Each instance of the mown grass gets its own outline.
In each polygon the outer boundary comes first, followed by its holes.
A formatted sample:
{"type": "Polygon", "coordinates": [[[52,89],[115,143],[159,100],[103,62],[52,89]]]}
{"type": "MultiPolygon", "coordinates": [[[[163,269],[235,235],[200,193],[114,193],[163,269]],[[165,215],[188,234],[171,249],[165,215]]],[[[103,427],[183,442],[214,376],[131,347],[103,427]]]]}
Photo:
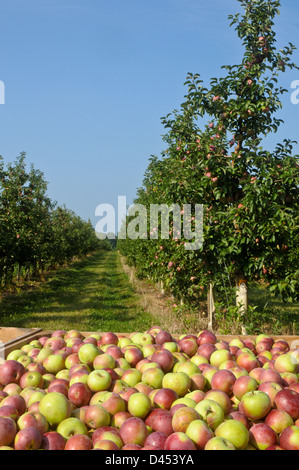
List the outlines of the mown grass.
{"type": "Polygon", "coordinates": [[[63,330],[77,329],[81,331],[108,331],[121,332],[144,331],[152,325],[153,317],[142,308],[139,296],[135,292],[120,264],[118,251],[102,251],[81,261],[74,262],[70,267],[57,270],[48,276],[47,280],[34,288],[3,296],[0,302],[0,325],[4,327],[39,328],[46,330],[65,329],[63,330]]]}

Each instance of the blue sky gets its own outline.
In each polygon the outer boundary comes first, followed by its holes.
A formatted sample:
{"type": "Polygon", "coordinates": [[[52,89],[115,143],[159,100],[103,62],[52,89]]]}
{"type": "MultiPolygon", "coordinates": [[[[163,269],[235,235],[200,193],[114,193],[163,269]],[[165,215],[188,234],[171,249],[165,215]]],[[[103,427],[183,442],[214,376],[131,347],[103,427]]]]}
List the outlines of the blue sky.
{"type": "MultiPolygon", "coordinates": [[[[159,155],[164,147],[161,118],[183,103],[186,90],[183,84],[188,72],[199,73],[208,87],[210,78],[222,75],[221,65],[240,63],[243,50],[233,28],[229,28],[228,15],[239,10],[238,0],[98,0],[1,0],[1,56],[0,79],[5,85],[5,104],[0,106],[0,153],[6,162],[14,161],[21,151],[27,152],[27,162],[42,171],[48,183],[48,195],[60,204],[64,204],[82,217],[96,223],[95,208],[102,203],[117,204],[118,195],[126,195],[128,204],[132,203],[136,190],[140,186],[151,155],[159,155]]],[[[283,98],[284,107],[279,116],[286,122],[272,139],[275,144],[287,137],[299,141],[298,130],[299,105],[292,104],[290,99],[292,81],[299,80],[299,70],[281,75],[280,84],[290,90],[283,98]]],[[[290,41],[299,47],[299,0],[282,0],[281,12],[276,25],[278,47],[284,47],[290,41]]],[[[295,52],[294,61],[299,63],[299,51],[295,52]]]]}

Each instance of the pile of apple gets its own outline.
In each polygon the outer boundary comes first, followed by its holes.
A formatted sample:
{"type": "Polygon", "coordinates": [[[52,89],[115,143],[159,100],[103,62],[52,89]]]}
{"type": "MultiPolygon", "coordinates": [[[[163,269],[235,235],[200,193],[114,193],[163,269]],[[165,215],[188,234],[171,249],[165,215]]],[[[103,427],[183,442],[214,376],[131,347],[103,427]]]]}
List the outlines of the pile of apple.
{"type": "Polygon", "coordinates": [[[11,352],[0,363],[0,450],[7,450],[185,450],[299,450],[299,349],[291,346],[284,340],[261,334],[253,340],[245,337],[224,341],[208,330],[177,337],[154,325],[146,332],[136,332],[126,336],[112,332],[84,335],[78,330],[59,330],[38,338],[11,352]]]}

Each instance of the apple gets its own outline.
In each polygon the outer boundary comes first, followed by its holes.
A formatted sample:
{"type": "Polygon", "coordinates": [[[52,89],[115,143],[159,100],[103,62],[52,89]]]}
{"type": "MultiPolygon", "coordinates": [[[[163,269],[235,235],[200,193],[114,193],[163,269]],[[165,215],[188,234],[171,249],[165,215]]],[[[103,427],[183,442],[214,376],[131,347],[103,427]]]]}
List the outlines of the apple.
{"type": "Polygon", "coordinates": [[[72,437],[73,436],[83,434],[83,435],[87,435],[88,433],[88,429],[85,423],[80,420],[80,419],[73,417],[68,417],[59,423],[57,427],[56,431],[63,436],[66,441],[72,437]]]}
{"type": "Polygon", "coordinates": [[[283,383],[282,377],[280,373],[273,369],[263,369],[260,375],[259,379],[259,383],[268,382],[272,382],[277,383],[282,385],[283,383]]]}
{"type": "Polygon", "coordinates": [[[19,362],[15,360],[7,360],[1,364],[0,365],[0,385],[6,386],[7,385],[11,383],[16,383],[18,384],[21,377],[25,372],[25,367],[19,362]]]}
{"type": "Polygon", "coordinates": [[[285,450],[299,450],[299,427],[297,426],[289,426],[283,431],[279,437],[279,446],[280,446],[285,450]]]}
{"type": "Polygon", "coordinates": [[[261,423],[253,424],[249,430],[249,443],[257,449],[260,450],[264,450],[269,447],[273,445],[277,445],[277,441],[278,441],[276,432],[269,426],[263,422],[261,423]]]}
{"type": "Polygon", "coordinates": [[[14,441],[15,436],[17,432],[17,426],[15,421],[13,418],[6,416],[0,416],[0,447],[5,446],[10,446],[14,441]]]}
{"type": "Polygon", "coordinates": [[[274,367],[276,371],[280,373],[287,372],[294,373],[298,373],[299,367],[298,368],[298,363],[294,358],[292,354],[288,352],[280,355],[275,359],[274,367]]]}
{"type": "Polygon", "coordinates": [[[128,345],[124,351],[124,358],[129,364],[131,368],[136,366],[137,363],[144,358],[142,351],[136,346],[134,345],[128,345]]]}
{"type": "Polygon", "coordinates": [[[137,417],[142,419],[146,418],[146,417],[151,409],[152,405],[150,398],[145,393],[137,392],[138,393],[133,393],[129,398],[127,407],[128,411],[133,417],[137,417]]]}
{"type": "Polygon", "coordinates": [[[121,425],[125,422],[124,421],[131,417],[133,416],[127,411],[119,411],[113,415],[110,422],[111,426],[117,429],[120,429],[121,425]]]}
{"type": "MultiPolygon", "coordinates": [[[[14,360],[16,361],[20,356],[25,355],[26,355],[25,351],[20,349],[16,349],[12,351],[7,355],[6,360],[14,360]]],[[[32,346],[31,349],[33,348],[32,346]]]]}
{"type": "Polygon", "coordinates": [[[43,346],[52,349],[53,352],[61,349],[66,346],[66,342],[63,338],[59,337],[51,337],[47,339],[43,346]]]}
{"type": "Polygon", "coordinates": [[[70,417],[71,413],[71,402],[62,394],[58,392],[52,392],[48,393],[42,397],[39,403],[39,409],[40,413],[44,415],[50,426],[53,427],[58,426],[60,422],[70,417]]]}
{"type": "Polygon", "coordinates": [[[90,372],[87,379],[87,384],[89,388],[92,392],[96,392],[100,391],[109,390],[110,386],[111,386],[112,380],[111,376],[108,371],[102,370],[104,369],[98,370],[97,369],[90,372]]]}
{"type": "Polygon", "coordinates": [[[162,388],[157,390],[156,391],[156,392],[153,399],[153,403],[155,407],[161,408],[169,410],[172,406],[173,402],[179,398],[178,395],[175,390],[173,390],[170,388],[162,388]]]}
{"type": "Polygon", "coordinates": [[[172,418],[172,427],[174,432],[186,432],[188,425],[193,421],[197,419],[201,419],[197,411],[193,408],[186,406],[185,406],[175,411],[172,418]]]}
{"type": "Polygon", "coordinates": [[[119,431],[119,434],[125,446],[129,444],[133,444],[143,446],[147,437],[148,437],[149,432],[145,423],[141,418],[133,417],[126,420],[122,425],[119,431]]]}
{"type": "Polygon", "coordinates": [[[220,365],[224,362],[233,359],[233,357],[229,350],[225,349],[216,349],[211,355],[209,360],[211,365],[217,367],[218,369],[220,365]]]}
{"type": "Polygon", "coordinates": [[[77,407],[88,405],[90,400],[92,396],[92,392],[87,385],[83,383],[77,382],[78,383],[73,383],[69,388],[67,394],[68,392],[68,399],[77,407]]]}
{"type": "Polygon", "coordinates": [[[17,421],[18,417],[19,417],[18,410],[14,407],[10,405],[2,406],[0,404],[0,417],[9,417],[17,421]]]}
{"type": "Polygon", "coordinates": [[[18,395],[21,393],[22,389],[19,384],[15,383],[10,383],[5,386],[4,386],[3,390],[6,394],[10,396],[14,395],[18,395]]]}
{"type": "Polygon", "coordinates": [[[156,344],[161,346],[166,342],[172,342],[173,340],[173,339],[172,335],[168,332],[164,330],[160,330],[154,337],[155,337],[155,342],[156,344]]]}
{"type": "Polygon", "coordinates": [[[237,378],[233,385],[232,391],[234,396],[239,400],[241,400],[244,394],[251,391],[257,390],[258,386],[258,382],[252,377],[248,375],[244,375],[237,378]]]}
{"type": "Polygon", "coordinates": [[[113,332],[106,332],[102,334],[100,342],[101,345],[109,344],[113,345],[111,344],[117,345],[119,340],[117,335],[113,332]]]}
{"type": "Polygon", "coordinates": [[[272,407],[271,405],[271,401],[269,397],[265,392],[258,390],[254,390],[244,394],[239,404],[239,410],[243,413],[250,419],[254,421],[259,420],[263,418],[268,414],[272,407]]]}
{"type": "Polygon", "coordinates": [[[29,408],[32,408],[33,404],[39,403],[40,401],[47,393],[45,390],[41,389],[36,389],[36,391],[30,395],[29,399],[28,397],[27,407],[29,411],[29,408]]]}
{"type": "Polygon", "coordinates": [[[239,366],[245,369],[248,373],[259,366],[260,364],[255,355],[251,352],[245,351],[243,347],[243,351],[241,348],[241,354],[239,354],[236,360],[238,366],[239,366]]]}
{"type": "Polygon", "coordinates": [[[212,437],[206,444],[204,448],[204,450],[215,450],[219,451],[228,450],[236,450],[235,446],[229,441],[227,439],[220,437],[212,437]]]}
{"type": "Polygon", "coordinates": [[[144,383],[156,389],[158,389],[162,388],[162,384],[165,375],[161,368],[155,367],[150,367],[143,372],[141,380],[144,383]]]}
{"type": "MultiPolygon", "coordinates": [[[[167,435],[167,436],[173,432],[172,423],[172,418],[173,416],[170,410],[158,408],[151,410],[145,420],[146,426],[149,426],[153,431],[162,432],[167,435]]],[[[178,406],[184,406],[183,404],[178,406]]]]}
{"type": "Polygon", "coordinates": [[[122,375],[122,380],[128,384],[129,386],[133,387],[142,380],[142,372],[139,370],[135,368],[130,368],[132,369],[127,369],[122,375]]]}
{"type": "Polygon", "coordinates": [[[155,340],[154,336],[150,333],[144,333],[136,332],[138,333],[133,334],[130,339],[135,344],[137,344],[141,346],[144,346],[148,344],[154,344],[155,342],[155,340]]]}
{"type": "Polygon", "coordinates": [[[211,354],[217,349],[214,344],[208,343],[202,343],[198,348],[197,352],[196,354],[206,358],[209,361],[211,354]]]}
{"type": "Polygon", "coordinates": [[[190,376],[201,372],[198,366],[194,362],[188,361],[184,361],[186,362],[177,363],[173,369],[174,372],[184,372],[188,375],[190,376]]]}
{"type": "Polygon", "coordinates": [[[96,436],[93,436],[92,440],[94,445],[98,442],[104,440],[108,440],[113,442],[117,445],[118,449],[122,448],[124,444],[121,438],[118,430],[116,430],[104,429],[103,431],[96,436]]]}
{"type": "Polygon", "coordinates": [[[65,367],[70,370],[73,365],[81,364],[80,363],[80,361],[78,353],[70,353],[65,359],[65,367]]]}
{"type": "Polygon", "coordinates": [[[247,418],[245,414],[237,410],[232,410],[226,417],[226,419],[234,419],[239,421],[243,423],[247,429],[249,429],[251,424],[251,421],[247,418]]]}
{"type": "Polygon", "coordinates": [[[227,370],[223,369],[225,370],[220,370],[215,372],[212,377],[211,380],[211,389],[214,389],[221,390],[230,396],[233,394],[233,386],[236,381],[236,377],[235,376],[231,371],[227,370]]]}
{"type": "Polygon", "coordinates": [[[102,353],[104,354],[99,354],[94,358],[93,365],[93,369],[99,369],[112,368],[112,370],[115,366],[115,360],[111,355],[107,353],[102,353]]]}
{"type": "Polygon", "coordinates": [[[164,450],[186,450],[188,451],[192,450],[196,450],[195,444],[193,442],[184,432],[174,432],[168,436],[165,442],[164,446],[164,450]]]}
{"type": "Polygon", "coordinates": [[[96,442],[93,447],[94,450],[119,450],[119,448],[116,444],[116,443],[110,440],[101,439],[101,440],[96,441],[96,442]]]}
{"type": "Polygon", "coordinates": [[[277,383],[273,382],[263,382],[258,386],[258,390],[265,392],[269,397],[271,402],[271,406],[274,407],[274,401],[277,394],[277,393],[283,389],[283,386],[277,383]]]}
{"type": "Polygon", "coordinates": [[[195,406],[195,410],[199,415],[199,419],[203,420],[213,431],[223,422],[225,417],[223,408],[219,404],[219,403],[211,399],[206,398],[201,401],[195,406]]]}
{"type": "Polygon", "coordinates": [[[197,341],[196,338],[185,337],[181,339],[178,344],[180,351],[181,351],[187,354],[190,358],[196,354],[198,347],[197,341]]]}
{"type": "Polygon", "coordinates": [[[249,431],[243,423],[238,420],[230,419],[223,422],[216,428],[215,433],[215,437],[221,437],[227,440],[233,444],[237,450],[242,450],[246,449],[249,442],[249,431]]]}
{"type": "Polygon", "coordinates": [[[1,406],[10,406],[14,407],[17,411],[19,416],[20,416],[25,412],[26,408],[26,402],[24,398],[20,395],[8,395],[8,396],[4,398],[1,402],[1,406]]]}
{"type": "Polygon", "coordinates": [[[78,350],[78,355],[80,362],[80,363],[90,366],[88,367],[92,367],[96,356],[97,356],[101,353],[100,352],[99,348],[95,345],[91,343],[83,343],[78,350]]]}
{"type": "Polygon", "coordinates": [[[203,400],[204,399],[208,399],[212,400],[216,402],[220,405],[223,410],[225,417],[229,413],[232,407],[232,405],[231,401],[229,397],[224,391],[215,389],[210,389],[212,390],[207,391],[205,395],[199,400],[199,402],[203,400]]]}
{"type": "Polygon", "coordinates": [[[166,440],[168,436],[164,433],[163,432],[153,431],[155,432],[151,432],[146,439],[144,445],[147,446],[155,446],[161,449],[164,449],[164,445],[166,440]]]}
{"type": "Polygon", "coordinates": [[[173,355],[169,350],[161,348],[157,350],[152,354],[151,361],[154,362],[158,363],[161,367],[162,371],[165,373],[171,371],[174,365],[174,359],[173,355]]]}
{"type": "Polygon", "coordinates": [[[108,354],[114,358],[115,359],[117,359],[121,357],[124,357],[124,354],[122,352],[120,347],[116,345],[109,345],[106,350],[106,354],[108,354]]]}
{"type": "Polygon", "coordinates": [[[191,384],[191,380],[189,376],[184,372],[169,372],[164,375],[164,376],[162,380],[162,388],[171,388],[177,393],[178,397],[183,397],[190,389],[191,384]]]}
{"type": "Polygon", "coordinates": [[[299,393],[298,393],[294,390],[293,390],[286,388],[284,389],[279,391],[276,395],[274,401],[274,403],[277,408],[286,412],[291,416],[294,421],[298,419],[299,417],[299,393]]]}
{"type": "Polygon", "coordinates": [[[65,361],[64,357],[60,354],[51,354],[46,357],[42,363],[43,367],[45,367],[46,371],[55,375],[60,371],[65,368],[65,361]]]}
{"type": "Polygon", "coordinates": [[[211,388],[211,382],[213,375],[219,370],[217,367],[210,365],[206,365],[208,366],[204,368],[202,372],[203,377],[204,375],[205,381],[205,388],[206,390],[210,390],[211,388]]]}
{"type": "Polygon", "coordinates": [[[207,343],[212,345],[216,343],[217,342],[217,338],[215,335],[215,334],[208,330],[203,330],[198,334],[197,341],[198,345],[200,346],[207,343]]]}
{"type": "Polygon", "coordinates": [[[284,429],[290,426],[294,426],[294,421],[290,415],[286,412],[282,410],[278,409],[272,409],[266,417],[265,419],[265,423],[269,426],[275,431],[277,435],[280,435],[284,429]]]}
{"type": "Polygon", "coordinates": [[[108,426],[110,422],[110,415],[108,411],[102,406],[99,404],[91,404],[85,409],[84,421],[88,428],[92,429],[96,429],[103,426],[108,426]]]}
{"type": "Polygon", "coordinates": [[[103,397],[101,402],[101,406],[107,410],[110,414],[112,416],[119,412],[123,412],[126,411],[126,401],[118,394],[114,392],[107,392],[103,397]]]}
{"type": "Polygon", "coordinates": [[[31,387],[29,386],[42,388],[44,382],[42,374],[40,372],[30,371],[26,371],[21,377],[19,383],[21,388],[31,387]]]}
{"type": "Polygon", "coordinates": [[[18,429],[23,429],[27,427],[34,427],[38,429],[41,434],[43,434],[49,430],[49,425],[44,415],[43,415],[38,411],[27,411],[18,418],[17,423],[18,429]]]}
{"type": "Polygon", "coordinates": [[[41,449],[46,450],[56,450],[54,451],[60,450],[64,450],[65,446],[65,440],[62,435],[55,431],[48,431],[42,435],[42,438],[41,449]]]}
{"type": "Polygon", "coordinates": [[[83,340],[84,338],[83,334],[79,331],[75,329],[71,329],[64,335],[64,339],[67,340],[73,338],[78,338],[83,340]]]}
{"type": "Polygon", "coordinates": [[[34,427],[27,427],[20,430],[19,430],[15,436],[14,443],[14,449],[17,450],[39,450],[42,444],[42,436],[38,429],[34,427]]]}

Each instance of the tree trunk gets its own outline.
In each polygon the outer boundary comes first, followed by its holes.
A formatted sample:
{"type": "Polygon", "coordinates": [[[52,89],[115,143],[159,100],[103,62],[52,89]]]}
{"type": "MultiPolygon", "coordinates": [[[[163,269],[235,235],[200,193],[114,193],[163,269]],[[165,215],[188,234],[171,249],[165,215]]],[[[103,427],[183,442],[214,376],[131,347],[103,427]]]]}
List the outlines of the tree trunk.
{"type": "Polygon", "coordinates": [[[208,329],[211,331],[213,331],[213,319],[215,308],[214,301],[213,288],[212,283],[210,283],[207,297],[208,313],[208,329]]]}
{"type": "MultiPolygon", "coordinates": [[[[247,310],[248,306],[248,286],[247,279],[241,274],[240,274],[236,276],[236,305],[239,306],[241,315],[242,317],[246,317],[247,310]]],[[[242,334],[246,336],[246,327],[243,322],[241,326],[242,334]]]]}

